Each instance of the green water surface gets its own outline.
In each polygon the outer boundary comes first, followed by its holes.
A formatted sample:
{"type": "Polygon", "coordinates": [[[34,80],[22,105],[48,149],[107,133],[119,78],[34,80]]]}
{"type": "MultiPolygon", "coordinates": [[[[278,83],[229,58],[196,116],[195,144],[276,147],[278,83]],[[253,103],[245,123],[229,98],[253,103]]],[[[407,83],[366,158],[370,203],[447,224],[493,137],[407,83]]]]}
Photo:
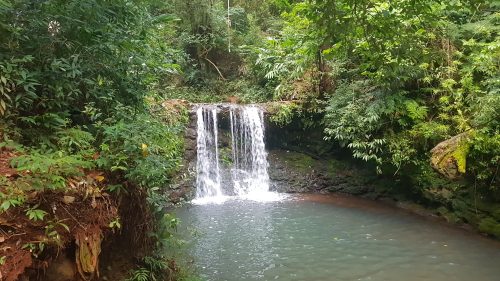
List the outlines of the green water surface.
{"type": "Polygon", "coordinates": [[[189,205],[176,211],[182,222],[181,232],[189,242],[188,251],[202,280],[213,281],[262,280],[313,281],[375,280],[386,281],[435,280],[500,281],[500,247],[498,243],[470,233],[390,207],[360,199],[297,196],[277,202],[259,202],[240,200],[229,200],[221,204],[189,205]]]}

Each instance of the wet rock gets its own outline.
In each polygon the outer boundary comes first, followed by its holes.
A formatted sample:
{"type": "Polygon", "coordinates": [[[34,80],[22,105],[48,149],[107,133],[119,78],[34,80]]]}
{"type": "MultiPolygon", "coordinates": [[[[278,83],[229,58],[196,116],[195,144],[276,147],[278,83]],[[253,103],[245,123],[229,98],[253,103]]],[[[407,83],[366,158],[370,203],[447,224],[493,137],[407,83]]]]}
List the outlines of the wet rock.
{"type": "Polygon", "coordinates": [[[273,191],[292,193],[317,192],[325,193],[332,192],[338,192],[355,195],[367,195],[374,192],[374,187],[368,183],[370,177],[363,174],[361,171],[342,162],[334,159],[323,160],[319,159],[315,159],[311,156],[306,154],[292,151],[280,150],[271,150],[268,155],[269,167],[268,171],[272,185],[273,191]]]}
{"type": "Polygon", "coordinates": [[[435,187],[433,186],[422,190],[422,195],[427,199],[434,202],[438,202],[441,204],[446,204],[450,201],[453,196],[453,192],[450,190],[446,188],[442,187],[435,187]]]}
{"type": "Polygon", "coordinates": [[[185,190],[181,190],[176,190],[169,193],[169,197],[170,201],[171,202],[175,204],[179,203],[184,198],[186,194],[185,190]]]}
{"type": "Polygon", "coordinates": [[[186,138],[192,140],[196,140],[197,136],[197,133],[195,128],[190,128],[192,127],[188,128],[187,127],[185,134],[186,138]]]}
{"type": "Polygon", "coordinates": [[[463,221],[451,211],[446,208],[447,207],[442,206],[436,209],[436,213],[440,216],[446,219],[446,221],[450,222],[451,223],[462,223],[463,221]]]}
{"type": "Polygon", "coordinates": [[[186,139],[185,141],[185,145],[186,149],[196,150],[196,146],[197,144],[196,139],[192,140],[194,139],[186,139]]]}

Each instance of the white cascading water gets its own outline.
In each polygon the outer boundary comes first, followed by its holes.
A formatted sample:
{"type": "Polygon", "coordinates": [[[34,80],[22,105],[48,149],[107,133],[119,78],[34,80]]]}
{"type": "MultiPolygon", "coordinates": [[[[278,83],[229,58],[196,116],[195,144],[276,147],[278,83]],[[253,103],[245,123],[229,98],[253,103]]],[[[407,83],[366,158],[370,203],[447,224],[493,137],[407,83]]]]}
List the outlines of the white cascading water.
{"type": "Polygon", "coordinates": [[[232,141],[233,166],[231,171],[234,187],[234,192],[240,196],[248,196],[261,195],[269,191],[269,183],[267,155],[264,142],[264,132],[263,113],[261,109],[255,106],[248,106],[244,107],[232,107],[230,110],[230,121],[232,141]]]}
{"type": "Polygon", "coordinates": [[[213,197],[221,197],[222,195],[220,174],[219,165],[218,141],[217,118],[217,108],[207,108],[199,107],[197,110],[197,176],[196,185],[197,189],[196,198],[213,197]]]}
{"type": "MultiPolygon", "coordinates": [[[[262,109],[256,106],[247,106],[229,105],[231,138],[232,164],[230,168],[231,180],[234,194],[241,198],[263,201],[273,201],[278,199],[277,193],[269,192],[269,181],[267,156],[264,140],[264,126],[262,109]]],[[[197,177],[196,184],[197,190],[195,203],[215,202],[221,202],[227,199],[221,187],[221,174],[219,162],[217,110],[216,106],[200,106],[197,110],[197,177]]]]}

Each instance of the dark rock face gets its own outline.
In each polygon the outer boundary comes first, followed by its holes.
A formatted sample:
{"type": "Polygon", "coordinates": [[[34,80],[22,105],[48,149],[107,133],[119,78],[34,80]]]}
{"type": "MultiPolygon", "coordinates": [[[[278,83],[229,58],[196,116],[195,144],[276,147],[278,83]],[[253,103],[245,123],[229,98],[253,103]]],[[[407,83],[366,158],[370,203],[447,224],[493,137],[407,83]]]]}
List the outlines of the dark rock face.
{"type": "MultiPolygon", "coordinates": [[[[196,140],[197,136],[196,128],[193,128],[192,126],[197,124],[190,124],[190,127],[187,128],[186,131],[185,135],[186,139],[191,140],[196,140]]],[[[195,123],[193,122],[192,122],[190,123],[195,123]]]]}
{"type": "Polygon", "coordinates": [[[197,124],[196,115],[191,113],[190,116],[190,120],[188,125],[185,131],[185,139],[184,137],[185,143],[184,141],[185,154],[183,158],[187,164],[193,161],[193,159],[196,159],[197,134],[197,130],[196,128],[197,124]]]}
{"type": "Polygon", "coordinates": [[[308,192],[319,192],[324,193],[333,192],[337,192],[355,195],[362,195],[372,197],[376,197],[379,190],[369,181],[373,181],[375,176],[369,172],[332,158],[323,160],[321,159],[315,159],[306,154],[298,152],[283,150],[271,150],[268,156],[269,166],[268,170],[271,182],[272,189],[279,192],[297,193],[308,192]]]}
{"type": "Polygon", "coordinates": [[[182,162],[182,167],[173,180],[169,187],[166,195],[171,203],[176,204],[190,199],[194,197],[195,191],[194,187],[196,179],[196,161],[197,133],[196,128],[197,124],[196,115],[192,110],[190,113],[190,120],[184,132],[184,154],[182,162]]]}

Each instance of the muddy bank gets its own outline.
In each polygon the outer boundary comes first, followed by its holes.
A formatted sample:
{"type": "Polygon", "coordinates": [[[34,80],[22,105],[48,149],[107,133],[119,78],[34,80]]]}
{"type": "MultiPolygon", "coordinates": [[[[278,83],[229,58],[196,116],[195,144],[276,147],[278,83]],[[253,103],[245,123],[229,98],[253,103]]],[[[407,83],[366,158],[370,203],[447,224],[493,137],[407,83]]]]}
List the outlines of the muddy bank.
{"type": "Polygon", "coordinates": [[[26,215],[24,209],[12,208],[0,216],[0,225],[2,242],[1,249],[4,262],[0,269],[4,281],[24,280],[33,280],[44,279],[45,273],[51,273],[50,266],[56,260],[70,252],[71,260],[71,266],[57,274],[61,279],[55,279],[52,274],[49,280],[71,280],[79,275],[83,278],[93,278],[97,271],[103,238],[109,235],[113,231],[109,226],[110,222],[117,218],[118,212],[117,203],[115,199],[106,194],[101,194],[97,197],[85,198],[84,194],[64,194],[44,192],[33,197],[33,202],[38,205],[38,209],[47,212],[43,221],[30,220],[26,215]]]}
{"type": "MultiPolygon", "coordinates": [[[[153,230],[153,220],[145,194],[135,187],[128,186],[128,193],[120,195],[107,191],[107,176],[99,171],[85,171],[82,176],[65,179],[69,187],[63,191],[51,190],[31,191],[20,206],[12,205],[0,214],[0,281],[29,280],[65,281],[70,280],[95,280],[104,276],[109,280],[122,280],[133,267],[137,257],[143,256],[153,248],[152,242],[148,234],[153,230]],[[108,271],[112,260],[115,267],[120,267],[122,274],[115,278],[117,273],[108,271]],[[119,259],[111,258],[115,252],[122,252],[119,259]],[[121,264],[115,266],[116,260],[121,264]]],[[[6,149],[0,152],[0,174],[8,183],[13,182],[23,176],[27,176],[10,167],[9,160],[16,155],[6,149]]],[[[0,187],[2,194],[13,185],[5,184],[0,187]]],[[[16,189],[24,186],[14,185],[16,189]]]]}

